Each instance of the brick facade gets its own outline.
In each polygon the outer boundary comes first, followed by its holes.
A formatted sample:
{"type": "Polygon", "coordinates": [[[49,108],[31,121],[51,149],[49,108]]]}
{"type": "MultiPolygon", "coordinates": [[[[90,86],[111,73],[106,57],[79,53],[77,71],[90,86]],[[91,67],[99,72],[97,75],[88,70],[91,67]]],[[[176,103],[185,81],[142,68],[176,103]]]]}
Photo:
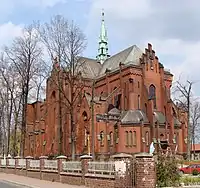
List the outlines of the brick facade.
{"type": "MultiPolygon", "coordinates": [[[[99,67],[99,75],[95,77],[94,94],[94,137],[95,151],[97,158],[101,156],[107,157],[113,154],[124,152],[124,153],[135,154],[141,152],[149,152],[150,145],[154,140],[156,150],[159,150],[159,143],[166,140],[171,149],[175,152],[182,154],[186,152],[187,124],[186,113],[179,109],[172,101],[170,97],[170,92],[173,76],[167,69],[166,71],[152,48],[151,44],[148,44],[148,48],[145,49],[143,54],[135,45],[111,57],[102,65],[94,61],[94,65],[99,67]],[[115,68],[108,68],[115,63],[115,68]],[[106,121],[103,117],[106,116],[106,121]]],[[[59,93],[56,88],[56,84],[50,81],[56,76],[53,70],[50,77],[47,81],[46,98],[45,102],[37,102],[28,105],[26,146],[25,151],[26,156],[30,155],[36,157],[43,155],[57,155],[59,142],[59,126],[58,128],[60,114],[59,107],[59,93]]],[[[85,86],[81,96],[81,100],[78,100],[74,110],[76,130],[76,153],[77,157],[88,152],[88,143],[90,153],[92,149],[91,143],[92,137],[91,107],[92,83],[91,79],[85,78],[85,86]]],[[[62,106],[61,114],[62,118],[62,132],[63,136],[62,145],[62,153],[70,158],[71,154],[71,143],[70,120],[66,106],[62,106]]],[[[70,95],[65,82],[63,79],[63,85],[66,89],[66,95],[70,95]]],[[[86,63],[92,60],[86,59],[86,63]]]]}

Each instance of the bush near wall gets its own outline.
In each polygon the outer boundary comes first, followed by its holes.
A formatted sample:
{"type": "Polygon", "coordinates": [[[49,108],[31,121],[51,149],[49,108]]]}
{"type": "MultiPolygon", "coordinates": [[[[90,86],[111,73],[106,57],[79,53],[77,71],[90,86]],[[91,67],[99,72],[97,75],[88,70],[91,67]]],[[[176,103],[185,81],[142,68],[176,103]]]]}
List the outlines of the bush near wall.
{"type": "Polygon", "coordinates": [[[156,170],[157,172],[157,183],[158,187],[163,187],[178,186],[180,183],[180,178],[179,169],[177,167],[177,161],[175,157],[173,156],[167,156],[163,154],[159,154],[157,158],[156,170]]]}

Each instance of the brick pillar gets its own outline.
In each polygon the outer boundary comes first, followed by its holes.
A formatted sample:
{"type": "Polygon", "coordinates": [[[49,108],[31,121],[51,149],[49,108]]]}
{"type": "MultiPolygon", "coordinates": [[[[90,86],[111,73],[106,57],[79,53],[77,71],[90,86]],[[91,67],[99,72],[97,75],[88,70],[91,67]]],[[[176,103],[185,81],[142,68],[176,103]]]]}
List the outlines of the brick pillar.
{"type": "Polygon", "coordinates": [[[56,158],[58,162],[57,161],[58,167],[58,172],[60,175],[60,172],[63,172],[63,164],[62,166],[63,161],[66,161],[67,157],[65,156],[59,156],[56,158]]]}
{"type": "Polygon", "coordinates": [[[19,167],[19,162],[20,156],[16,156],[15,158],[14,156],[15,162],[15,169],[19,167]]]}
{"type": "Polygon", "coordinates": [[[41,156],[39,157],[40,161],[40,179],[42,179],[42,170],[44,170],[45,160],[49,158],[46,156],[41,156]]]}
{"type": "Polygon", "coordinates": [[[9,159],[11,159],[11,156],[7,156],[6,159],[6,167],[10,166],[9,165],[9,159]]]}
{"type": "Polygon", "coordinates": [[[48,157],[46,156],[41,156],[40,158],[39,156],[40,162],[40,170],[44,170],[44,164],[46,159],[48,159],[48,157]]]}
{"type": "Polygon", "coordinates": [[[140,153],[135,155],[135,164],[136,172],[135,170],[136,176],[135,174],[136,179],[135,180],[136,184],[136,188],[155,188],[156,186],[156,177],[155,162],[152,154],[146,153],[140,153]]]}
{"type": "Polygon", "coordinates": [[[122,154],[117,154],[112,156],[113,160],[114,158],[115,166],[115,179],[114,188],[124,188],[133,187],[133,177],[134,179],[133,172],[133,159],[132,155],[127,155],[129,154],[120,153],[122,154]]]}
{"type": "Polygon", "coordinates": [[[15,175],[17,173],[17,169],[19,165],[19,162],[20,156],[16,156],[15,158],[14,156],[15,162],[15,175]]]}
{"type": "Polygon", "coordinates": [[[30,160],[34,159],[33,158],[32,156],[27,156],[26,158],[25,156],[26,162],[26,175],[27,177],[27,172],[29,168],[30,170],[30,160]]]}
{"type": "Polygon", "coordinates": [[[2,163],[2,161],[4,158],[1,154],[0,159],[0,172],[3,172],[2,163]]]}
{"type": "Polygon", "coordinates": [[[58,169],[59,179],[61,183],[62,181],[61,173],[63,172],[63,162],[66,161],[67,157],[65,156],[59,156],[55,159],[57,159],[58,169]]]}
{"type": "Polygon", "coordinates": [[[84,155],[80,157],[82,166],[82,183],[85,184],[85,178],[84,180],[85,176],[85,175],[88,171],[88,163],[92,160],[92,156],[88,155],[84,155]]]}
{"type": "Polygon", "coordinates": [[[2,166],[2,161],[4,158],[1,154],[0,156],[0,166],[2,166]]]}

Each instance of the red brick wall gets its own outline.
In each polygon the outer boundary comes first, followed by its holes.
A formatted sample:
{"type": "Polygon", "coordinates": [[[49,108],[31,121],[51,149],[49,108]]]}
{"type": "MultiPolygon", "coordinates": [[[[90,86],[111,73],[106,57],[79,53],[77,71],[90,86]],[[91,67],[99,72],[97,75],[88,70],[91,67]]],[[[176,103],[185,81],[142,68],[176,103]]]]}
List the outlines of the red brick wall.
{"type": "Polygon", "coordinates": [[[65,173],[61,173],[60,180],[62,183],[65,183],[73,185],[83,185],[84,183],[82,177],[82,175],[80,174],[73,174],[65,173]]]}
{"type": "Polygon", "coordinates": [[[47,171],[42,171],[41,178],[43,180],[51,181],[54,182],[55,181],[56,182],[60,182],[60,177],[58,173],[59,172],[53,172],[46,170],[47,171]]]}
{"type": "Polygon", "coordinates": [[[40,179],[40,172],[37,170],[28,170],[27,172],[27,176],[33,178],[40,179]]]}
{"type": "Polygon", "coordinates": [[[112,179],[94,178],[96,177],[86,177],[85,180],[85,184],[87,187],[94,188],[114,188],[114,180],[112,179]]]}

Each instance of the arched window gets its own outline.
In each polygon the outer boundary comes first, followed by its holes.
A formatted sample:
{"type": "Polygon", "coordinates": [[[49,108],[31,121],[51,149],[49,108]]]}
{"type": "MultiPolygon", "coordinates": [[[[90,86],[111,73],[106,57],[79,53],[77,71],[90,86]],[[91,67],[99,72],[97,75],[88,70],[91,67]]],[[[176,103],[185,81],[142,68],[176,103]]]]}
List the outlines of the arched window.
{"type": "Polygon", "coordinates": [[[86,148],[88,144],[88,136],[87,129],[85,127],[84,134],[84,144],[86,148]]]}
{"type": "Polygon", "coordinates": [[[145,137],[147,147],[149,144],[149,132],[147,130],[145,137]]]}
{"type": "Polygon", "coordinates": [[[127,110],[128,109],[128,105],[127,98],[125,95],[124,100],[124,109],[127,110]]]}
{"type": "Polygon", "coordinates": [[[104,144],[104,132],[102,130],[100,133],[100,145],[103,146],[104,144]]]}
{"type": "Polygon", "coordinates": [[[128,131],[125,132],[126,145],[127,147],[129,144],[129,138],[128,131]]]}
{"type": "Polygon", "coordinates": [[[155,110],[156,108],[156,88],[152,83],[149,88],[149,99],[153,100],[154,108],[155,110]]]}
{"type": "Polygon", "coordinates": [[[136,142],[137,138],[136,131],[134,131],[133,134],[133,145],[136,146],[136,142]]]}
{"type": "Polygon", "coordinates": [[[138,95],[138,109],[140,109],[140,95],[138,95]]]}
{"type": "Polygon", "coordinates": [[[87,121],[88,120],[87,113],[84,111],[82,115],[83,121],[87,121]]]}
{"type": "Polygon", "coordinates": [[[174,133],[174,143],[177,144],[178,142],[178,134],[174,133]]]}
{"type": "Polygon", "coordinates": [[[113,132],[110,132],[109,136],[110,134],[110,146],[114,145],[113,144],[113,132]]]}
{"type": "Polygon", "coordinates": [[[51,95],[51,99],[54,100],[55,100],[56,96],[56,94],[54,90],[51,95]]]}
{"type": "Polygon", "coordinates": [[[157,70],[158,68],[157,63],[155,63],[155,66],[156,72],[157,74],[157,70]]]}
{"type": "Polygon", "coordinates": [[[129,131],[129,146],[133,146],[133,135],[132,131],[129,131]]]}

